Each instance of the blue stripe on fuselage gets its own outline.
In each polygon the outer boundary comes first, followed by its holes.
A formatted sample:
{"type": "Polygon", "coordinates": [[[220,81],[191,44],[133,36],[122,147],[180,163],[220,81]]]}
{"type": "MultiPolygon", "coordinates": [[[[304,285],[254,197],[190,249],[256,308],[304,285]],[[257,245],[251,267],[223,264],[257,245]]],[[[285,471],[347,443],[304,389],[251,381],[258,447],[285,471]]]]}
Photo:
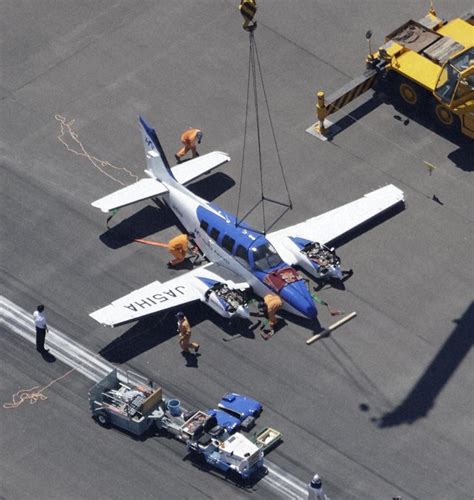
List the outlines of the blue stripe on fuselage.
{"type": "MultiPolygon", "coordinates": [[[[235,257],[236,248],[240,245],[245,248],[248,262],[249,262],[250,272],[263,283],[266,276],[269,272],[290,266],[282,261],[277,265],[267,269],[255,269],[253,261],[253,256],[250,255],[252,247],[258,247],[265,244],[270,245],[269,241],[261,234],[252,229],[251,227],[243,223],[236,224],[237,219],[235,215],[229,213],[214,205],[210,206],[223,217],[220,217],[211,211],[202,206],[197,207],[197,217],[200,224],[204,221],[208,224],[207,233],[210,234],[212,228],[220,232],[216,242],[222,249],[222,242],[224,235],[232,238],[235,242],[233,246],[232,253],[235,257]]],[[[312,297],[303,279],[286,285],[279,292],[279,296],[294,308],[310,319],[315,319],[317,315],[317,310],[312,297]]]]}

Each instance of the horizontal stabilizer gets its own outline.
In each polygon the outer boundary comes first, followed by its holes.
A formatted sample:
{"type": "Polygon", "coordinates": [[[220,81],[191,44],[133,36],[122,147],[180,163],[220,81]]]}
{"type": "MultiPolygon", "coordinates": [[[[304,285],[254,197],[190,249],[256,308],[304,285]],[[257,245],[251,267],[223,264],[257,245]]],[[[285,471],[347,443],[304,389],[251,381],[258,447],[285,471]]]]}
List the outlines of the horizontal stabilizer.
{"type": "Polygon", "coordinates": [[[106,213],[119,208],[168,192],[168,190],[162,183],[155,179],[142,179],[133,184],[110,194],[100,199],[93,202],[91,205],[106,213]]]}
{"type": "Polygon", "coordinates": [[[224,153],[215,151],[210,153],[209,153],[182,163],[172,168],[173,175],[178,182],[182,184],[185,184],[208,172],[229,161],[230,161],[230,157],[224,153]]]}

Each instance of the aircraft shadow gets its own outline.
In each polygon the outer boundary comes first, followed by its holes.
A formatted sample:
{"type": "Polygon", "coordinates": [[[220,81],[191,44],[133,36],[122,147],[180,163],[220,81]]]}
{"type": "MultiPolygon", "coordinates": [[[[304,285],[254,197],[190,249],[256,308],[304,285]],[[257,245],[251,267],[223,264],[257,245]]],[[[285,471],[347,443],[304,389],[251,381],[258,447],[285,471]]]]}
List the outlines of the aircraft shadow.
{"type": "Polygon", "coordinates": [[[114,363],[121,364],[130,360],[146,351],[155,347],[171,338],[176,336],[176,319],[174,315],[175,311],[168,311],[164,313],[152,315],[139,321],[128,330],[99,351],[99,354],[108,361],[114,363]]]}
{"type": "Polygon", "coordinates": [[[437,397],[468,353],[473,345],[474,301],[460,319],[454,321],[456,327],[408,395],[396,408],[382,416],[377,422],[378,428],[385,428],[405,424],[413,424],[417,419],[425,417],[433,407],[437,397]]]}
{"type": "MultiPolygon", "coordinates": [[[[165,206],[159,207],[147,206],[138,212],[120,222],[103,233],[99,238],[107,246],[113,249],[117,249],[132,243],[134,239],[143,238],[173,226],[176,222],[173,213],[165,206]]],[[[111,224],[115,223],[112,220],[111,224]]]]}
{"type": "MultiPolygon", "coordinates": [[[[157,206],[147,206],[136,213],[114,225],[114,218],[110,223],[112,227],[102,234],[99,238],[106,246],[112,249],[118,249],[131,243],[136,239],[140,239],[151,235],[173,226],[179,225],[178,221],[170,209],[157,198],[154,200],[157,206]]],[[[221,172],[217,172],[187,186],[195,194],[209,201],[212,201],[231,188],[235,183],[232,178],[221,172]]]]}
{"type": "Polygon", "coordinates": [[[222,172],[216,172],[205,177],[187,186],[192,192],[208,201],[213,201],[235,185],[235,181],[228,175],[222,172]]]}
{"type": "Polygon", "coordinates": [[[403,202],[399,202],[388,210],[376,216],[372,219],[362,224],[356,228],[325,244],[329,247],[333,246],[337,248],[341,247],[354,239],[371,230],[389,219],[405,210],[405,206],[403,202]]]}

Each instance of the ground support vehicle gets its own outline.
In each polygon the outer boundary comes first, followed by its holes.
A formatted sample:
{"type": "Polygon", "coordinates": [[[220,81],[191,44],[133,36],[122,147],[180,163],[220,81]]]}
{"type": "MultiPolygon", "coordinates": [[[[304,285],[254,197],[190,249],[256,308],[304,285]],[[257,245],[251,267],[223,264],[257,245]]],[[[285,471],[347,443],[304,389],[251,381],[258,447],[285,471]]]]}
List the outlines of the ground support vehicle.
{"type": "MultiPolygon", "coordinates": [[[[323,92],[318,93],[317,113],[319,121],[314,127],[316,133],[327,134],[324,119],[370,89],[375,87],[389,96],[399,95],[407,105],[412,106],[423,114],[432,115],[437,122],[447,128],[460,131],[467,137],[474,138],[474,9],[460,17],[447,21],[438,17],[433,7],[425,17],[417,21],[410,20],[385,37],[385,43],[378,51],[371,53],[369,44],[369,54],[367,58],[367,71],[327,98],[323,92]]],[[[366,36],[370,41],[371,31],[366,36]]]]}
{"type": "Polygon", "coordinates": [[[182,409],[178,400],[163,398],[162,389],[145,380],[136,382],[138,376],[135,374],[133,378],[128,375],[123,380],[115,368],[105,377],[94,385],[89,392],[89,405],[93,416],[102,426],[113,425],[140,437],[148,431],[155,430],[165,432],[186,445],[189,452],[197,454],[210,465],[224,472],[235,472],[241,479],[247,479],[263,467],[263,450],[239,432],[231,435],[223,428],[217,424],[216,418],[198,410],[188,412],[182,409]]]}
{"type": "Polygon", "coordinates": [[[233,417],[237,418],[240,422],[240,427],[246,431],[250,430],[255,424],[255,420],[261,413],[263,409],[261,403],[247,396],[245,396],[235,393],[227,393],[222,398],[218,404],[218,408],[224,411],[233,417]]]}

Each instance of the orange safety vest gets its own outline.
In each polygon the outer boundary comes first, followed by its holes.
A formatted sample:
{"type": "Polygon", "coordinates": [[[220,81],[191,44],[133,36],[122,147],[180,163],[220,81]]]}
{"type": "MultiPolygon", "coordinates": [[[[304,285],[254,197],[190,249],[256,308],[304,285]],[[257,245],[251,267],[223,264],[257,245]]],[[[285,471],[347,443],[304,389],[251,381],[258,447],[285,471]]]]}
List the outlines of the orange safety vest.
{"type": "Polygon", "coordinates": [[[186,251],[188,246],[188,236],[185,234],[180,234],[169,241],[168,246],[169,250],[172,251],[182,251],[182,250],[186,251]]]}
{"type": "Polygon", "coordinates": [[[264,296],[264,301],[267,307],[269,312],[271,312],[276,313],[283,305],[281,298],[277,295],[273,294],[268,294],[264,296]]]}
{"type": "Polygon", "coordinates": [[[181,137],[181,141],[182,143],[190,145],[194,145],[196,141],[198,132],[202,132],[198,129],[194,128],[190,128],[188,129],[182,133],[181,137]]]}

